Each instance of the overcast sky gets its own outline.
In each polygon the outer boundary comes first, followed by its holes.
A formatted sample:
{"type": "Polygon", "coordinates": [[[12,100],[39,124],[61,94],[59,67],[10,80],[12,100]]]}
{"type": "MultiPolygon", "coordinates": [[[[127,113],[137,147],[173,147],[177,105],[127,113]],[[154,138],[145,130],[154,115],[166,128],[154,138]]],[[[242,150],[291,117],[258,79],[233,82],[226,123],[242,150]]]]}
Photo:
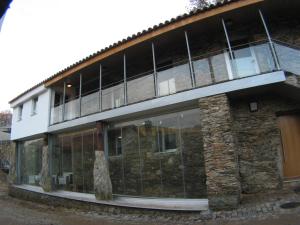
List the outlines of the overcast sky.
{"type": "Polygon", "coordinates": [[[132,34],[176,16],[185,13],[188,0],[124,0],[126,1],[99,0],[13,0],[7,12],[0,34],[0,110],[9,109],[8,101],[34,85],[71,64],[103,48],[132,34]]]}

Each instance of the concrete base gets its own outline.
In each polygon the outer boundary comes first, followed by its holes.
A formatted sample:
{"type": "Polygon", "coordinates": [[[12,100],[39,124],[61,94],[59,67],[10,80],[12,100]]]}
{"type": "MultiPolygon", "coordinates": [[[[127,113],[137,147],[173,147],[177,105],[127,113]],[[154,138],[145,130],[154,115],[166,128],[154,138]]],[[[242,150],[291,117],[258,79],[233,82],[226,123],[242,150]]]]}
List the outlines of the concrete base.
{"type": "Polygon", "coordinates": [[[215,211],[224,210],[230,210],[238,208],[240,201],[240,195],[238,194],[233,194],[231,195],[220,195],[210,196],[208,197],[209,201],[209,208],[215,211]]]}
{"type": "Polygon", "coordinates": [[[32,201],[36,201],[57,206],[60,206],[76,208],[90,208],[92,209],[98,207],[100,212],[121,212],[119,211],[134,213],[134,212],[141,213],[148,212],[157,214],[161,210],[162,214],[169,212],[167,211],[178,213],[182,211],[187,212],[191,212],[208,211],[208,199],[182,199],[160,198],[144,198],[125,196],[113,196],[113,199],[108,201],[101,200],[97,200],[94,194],[83,193],[64,191],[45,192],[41,187],[26,185],[20,185],[14,186],[12,185],[9,189],[10,195],[16,197],[32,201]]]}

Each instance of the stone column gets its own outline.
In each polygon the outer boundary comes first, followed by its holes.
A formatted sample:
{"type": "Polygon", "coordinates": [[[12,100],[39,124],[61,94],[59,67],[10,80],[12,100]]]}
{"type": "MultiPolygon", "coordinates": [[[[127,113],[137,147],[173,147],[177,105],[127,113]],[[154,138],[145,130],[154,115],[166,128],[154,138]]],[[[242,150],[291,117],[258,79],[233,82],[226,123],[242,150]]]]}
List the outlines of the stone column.
{"type": "Polygon", "coordinates": [[[239,178],[236,148],[229,102],[228,97],[224,94],[213,96],[199,99],[199,104],[203,137],[204,150],[205,166],[207,181],[206,180],[209,205],[212,210],[223,210],[237,208],[240,197],[240,183],[239,178]]]}
{"type": "Polygon", "coordinates": [[[9,184],[17,184],[17,175],[16,171],[17,163],[16,157],[17,157],[16,151],[17,153],[17,146],[15,142],[11,142],[10,149],[10,153],[9,158],[10,168],[9,172],[8,179],[9,184]]]}
{"type": "Polygon", "coordinates": [[[42,157],[42,168],[40,174],[41,176],[40,185],[46,193],[47,192],[51,192],[52,190],[51,178],[49,168],[49,156],[48,135],[45,135],[43,140],[42,157]]]}
{"type": "Polygon", "coordinates": [[[94,173],[94,186],[96,199],[101,200],[111,200],[112,198],[112,186],[110,176],[109,174],[108,163],[105,158],[104,147],[104,128],[103,130],[104,125],[103,122],[98,121],[96,127],[97,127],[96,146],[95,152],[94,173]]]}

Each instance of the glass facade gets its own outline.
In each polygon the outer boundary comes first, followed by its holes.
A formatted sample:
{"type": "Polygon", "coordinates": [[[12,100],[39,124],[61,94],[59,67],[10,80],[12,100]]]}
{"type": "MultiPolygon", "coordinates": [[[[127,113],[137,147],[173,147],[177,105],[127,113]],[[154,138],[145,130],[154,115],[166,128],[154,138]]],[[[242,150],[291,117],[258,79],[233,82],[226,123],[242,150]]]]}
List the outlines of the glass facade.
{"type": "Polygon", "coordinates": [[[116,194],[153,197],[197,198],[202,198],[206,196],[206,190],[202,139],[200,125],[199,111],[196,109],[154,117],[124,123],[112,124],[108,130],[108,153],[109,167],[113,188],[113,193],[116,194]]]}
{"type": "Polygon", "coordinates": [[[43,139],[36,139],[34,140],[20,142],[19,147],[20,152],[21,156],[20,168],[21,183],[24,184],[35,185],[39,186],[40,179],[41,177],[42,161],[42,157],[43,139]]]}
{"type": "Polygon", "coordinates": [[[74,133],[55,135],[52,148],[52,178],[53,182],[57,189],[60,189],[70,191],[90,193],[94,193],[93,182],[93,173],[95,154],[94,155],[95,147],[95,129],[91,129],[74,133]]]}

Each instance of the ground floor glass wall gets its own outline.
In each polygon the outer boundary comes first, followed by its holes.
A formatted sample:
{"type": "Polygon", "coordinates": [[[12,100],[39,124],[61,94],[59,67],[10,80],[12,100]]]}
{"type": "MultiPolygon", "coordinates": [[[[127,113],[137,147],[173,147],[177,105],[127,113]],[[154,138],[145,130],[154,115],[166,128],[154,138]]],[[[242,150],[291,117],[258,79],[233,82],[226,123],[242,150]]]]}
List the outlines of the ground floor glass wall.
{"type": "Polygon", "coordinates": [[[53,140],[52,159],[52,179],[54,184],[57,189],[61,189],[69,191],[92,193],[94,192],[93,177],[93,171],[95,155],[94,153],[95,149],[96,140],[95,139],[96,136],[95,129],[88,130],[65,134],[56,135],[53,140]]]}
{"type": "Polygon", "coordinates": [[[108,153],[109,167],[113,188],[113,194],[155,197],[199,198],[206,197],[206,189],[204,165],[202,137],[200,127],[199,109],[195,109],[176,113],[154,117],[123,123],[113,124],[109,126],[107,135],[108,143],[108,153]]]}
{"type": "Polygon", "coordinates": [[[35,185],[39,186],[41,176],[42,162],[42,157],[43,139],[34,139],[36,140],[24,141],[19,143],[19,148],[21,156],[20,169],[20,173],[21,183],[24,184],[35,185]]]}

